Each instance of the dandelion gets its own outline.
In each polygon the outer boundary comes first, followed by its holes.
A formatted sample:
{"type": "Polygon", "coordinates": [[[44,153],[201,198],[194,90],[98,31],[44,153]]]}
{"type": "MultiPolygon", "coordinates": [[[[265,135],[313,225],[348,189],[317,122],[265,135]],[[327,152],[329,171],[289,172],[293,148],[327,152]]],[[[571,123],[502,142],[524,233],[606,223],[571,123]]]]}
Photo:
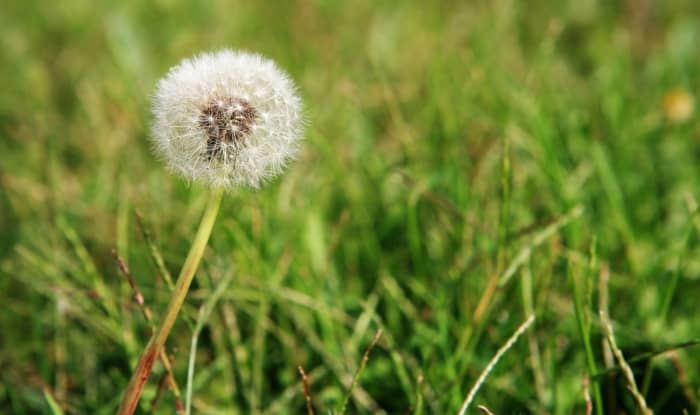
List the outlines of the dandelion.
{"type": "Polygon", "coordinates": [[[694,110],[694,101],[692,95],[684,89],[680,88],[675,88],[666,93],[663,98],[663,110],[668,120],[675,123],[682,123],[691,118],[694,110]]]}
{"type": "Polygon", "coordinates": [[[142,354],[132,376],[119,408],[118,415],[131,415],[135,410],[145,383],[176,319],[197,269],[213,227],[224,191],[239,185],[255,187],[278,174],[296,153],[302,130],[301,103],[291,79],[271,61],[253,53],[223,50],[215,53],[205,53],[183,61],[171,69],[158,85],[153,104],[154,121],[152,133],[154,148],[170,169],[190,180],[208,185],[211,189],[208,204],[175,286],[167,308],[151,340],[142,354]]]}
{"type": "Polygon", "coordinates": [[[159,82],[155,96],[153,110],[155,120],[152,133],[155,150],[172,170],[191,180],[217,187],[230,188],[239,184],[257,187],[263,182],[279,173],[296,152],[301,134],[301,103],[291,79],[271,61],[253,53],[224,50],[218,52],[201,54],[178,64],[159,82]]]}

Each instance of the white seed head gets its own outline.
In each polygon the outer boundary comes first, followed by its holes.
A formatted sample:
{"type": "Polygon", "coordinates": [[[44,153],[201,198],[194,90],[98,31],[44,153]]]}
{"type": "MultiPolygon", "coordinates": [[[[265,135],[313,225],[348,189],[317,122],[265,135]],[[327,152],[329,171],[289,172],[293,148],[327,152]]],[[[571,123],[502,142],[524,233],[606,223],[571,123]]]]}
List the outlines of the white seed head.
{"type": "Polygon", "coordinates": [[[256,54],[240,51],[222,50],[214,53],[204,53],[183,61],[171,69],[165,77],[159,81],[153,103],[154,122],[152,134],[155,151],[165,160],[169,168],[190,180],[228,188],[238,185],[256,186],[280,173],[289,160],[295,155],[302,132],[301,102],[289,77],[270,60],[256,54]]]}

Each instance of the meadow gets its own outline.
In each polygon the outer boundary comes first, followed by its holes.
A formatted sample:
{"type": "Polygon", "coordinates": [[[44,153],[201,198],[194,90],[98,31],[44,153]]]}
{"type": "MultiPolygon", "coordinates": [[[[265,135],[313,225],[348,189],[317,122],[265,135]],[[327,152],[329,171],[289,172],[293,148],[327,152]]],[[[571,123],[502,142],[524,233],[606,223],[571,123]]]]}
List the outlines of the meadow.
{"type": "Polygon", "coordinates": [[[8,0],[0,8],[0,414],[114,414],[133,369],[167,303],[205,205],[207,190],[169,173],[150,150],[151,99],[156,83],[172,65],[196,53],[225,47],[260,52],[286,69],[299,88],[307,124],[302,150],[286,172],[259,190],[241,188],[227,194],[185,307],[167,342],[171,373],[158,363],[140,399],[139,414],[173,414],[179,400],[197,414],[457,414],[482,371],[515,330],[532,315],[535,320],[500,358],[478,390],[467,413],[538,414],[700,414],[700,210],[700,119],[693,107],[700,89],[700,3],[694,0],[564,1],[398,1],[376,0],[206,1],[158,1],[8,0]],[[626,374],[610,343],[612,338],[632,370],[626,374]]]}

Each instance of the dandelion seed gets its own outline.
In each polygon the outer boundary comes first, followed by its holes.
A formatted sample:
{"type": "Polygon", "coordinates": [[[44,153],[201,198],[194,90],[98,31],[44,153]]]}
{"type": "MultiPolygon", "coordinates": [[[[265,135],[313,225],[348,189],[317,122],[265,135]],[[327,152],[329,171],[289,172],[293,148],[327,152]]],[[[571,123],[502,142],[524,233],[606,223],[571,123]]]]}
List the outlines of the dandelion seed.
{"type": "Polygon", "coordinates": [[[257,54],[227,50],[200,54],[177,65],[159,82],[153,104],[154,121],[153,134],[154,149],[171,169],[187,179],[217,187],[230,188],[241,184],[255,187],[278,174],[296,153],[302,130],[301,102],[290,78],[271,61],[257,54]]]}

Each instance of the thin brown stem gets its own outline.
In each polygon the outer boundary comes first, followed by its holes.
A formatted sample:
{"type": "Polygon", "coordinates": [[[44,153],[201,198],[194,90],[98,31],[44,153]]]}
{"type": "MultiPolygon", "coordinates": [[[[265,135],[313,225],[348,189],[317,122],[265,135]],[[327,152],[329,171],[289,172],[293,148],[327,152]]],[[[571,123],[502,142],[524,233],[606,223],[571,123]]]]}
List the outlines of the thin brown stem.
{"type": "Polygon", "coordinates": [[[589,377],[586,373],[583,377],[583,391],[586,408],[585,414],[588,415],[592,415],[593,407],[590,392],[589,383],[589,377]]]}
{"type": "Polygon", "coordinates": [[[355,388],[359,380],[360,375],[367,363],[369,359],[369,355],[372,350],[378,342],[382,334],[383,330],[380,328],[376,333],[373,339],[365,350],[361,361],[359,366],[354,375],[350,387],[347,392],[342,406],[339,414],[343,414],[346,412],[347,406],[355,388]]]}
{"type": "Polygon", "coordinates": [[[172,277],[170,273],[167,269],[161,254],[154,240],[148,227],[145,223],[141,214],[138,210],[135,210],[135,215],[136,221],[141,231],[145,241],[149,248],[151,257],[161,276],[165,281],[170,291],[174,290],[174,285],[172,277]]]}
{"type": "MultiPolygon", "coordinates": [[[[134,294],[134,298],[141,310],[146,320],[150,326],[153,332],[155,332],[155,328],[152,317],[152,312],[145,303],[144,298],[130,270],[125,262],[118,254],[116,250],[112,250],[112,254],[120,270],[127,280],[134,294]]],[[[180,391],[177,383],[173,374],[172,366],[165,349],[161,349],[159,356],[165,370],[165,376],[164,378],[174,395],[177,415],[184,413],[184,407],[182,403],[180,391]]]]}
{"type": "Polygon", "coordinates": [[[302,378],[303,392],[306,400],[307,410],[307,415],[314,415],[313,405],[308,382],[308,377],[305,372],[302,366],[298,365],[298,370],[302,378]]]}

